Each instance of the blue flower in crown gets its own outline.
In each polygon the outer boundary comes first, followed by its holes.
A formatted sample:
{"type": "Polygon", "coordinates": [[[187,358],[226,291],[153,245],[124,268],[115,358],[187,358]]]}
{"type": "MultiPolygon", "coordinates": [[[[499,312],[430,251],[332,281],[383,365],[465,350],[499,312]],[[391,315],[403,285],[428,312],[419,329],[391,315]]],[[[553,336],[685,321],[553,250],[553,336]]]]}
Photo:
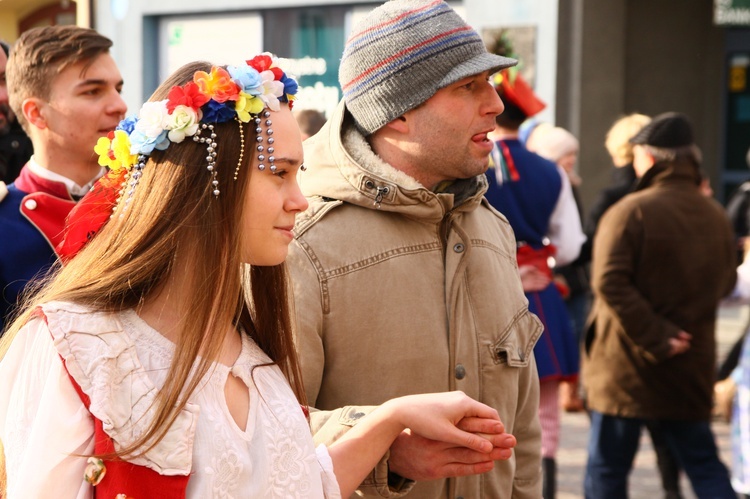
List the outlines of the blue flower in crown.
{"type": "Polygon", "coordinates": [[[244,65],[236,66],[228,66],[227,69],[233,80],[241,89],[241,90],[250,95],[257,96],[262,93],[262,79],[259,72],[245,63],[244,65]]]}
{"type": "Polygon", "coordinates": [[[214,100],[209,100],[201,109],[203,116],[202,122],[211,123],[211,122],[222,123],[233,119],[236,114],[233,106],[231,107],[224,103],[220,103],[214,100]]]}
{"type": "Polygon", "coordinates": [[[284,85],[284,95],[293,95],[297,93],[298,89],[298,85],[297,81],[289,77],[285,74],[283,74],[280,80],[284,85]]]}
{"type": "Polygon", "coordinates": [[[164,150],[169,146],[170,142],[167,136],[169,131],[165,130],[155,137],[151,137],[138,130],[134,130],[129,136],[131,145],[131,154],[139,154],[148,155],[152,153],[154,149],[160,150],[164,150]]]}
{"type": "Polygon", "coordinates": [[[138,120],[138,116],[129,116],[124,119],[120,122],[116,128],[116,130],[120,130],[124,131],[128,134],[131,134],[134,129],[136,124],[138,120]]]}
{"type": "Polygon", "coordinates": [[[223,123],[232,119],[237,114],[234,110],[234,106],[229,106],[222,102],[217,102],[214,100],[210,100],[201,107],[201,111],[203,111],[203,118],[200,122],[209,123],[223,123]]]}

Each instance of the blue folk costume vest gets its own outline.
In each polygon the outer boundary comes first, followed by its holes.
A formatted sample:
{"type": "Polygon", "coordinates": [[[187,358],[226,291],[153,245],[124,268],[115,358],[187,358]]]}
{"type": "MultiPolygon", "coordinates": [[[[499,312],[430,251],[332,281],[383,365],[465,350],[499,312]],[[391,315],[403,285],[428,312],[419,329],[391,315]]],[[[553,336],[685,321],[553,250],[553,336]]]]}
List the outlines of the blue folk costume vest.
{"type": "MultiPolygon", "coordinates": [[[[489,187],[485,196],[492,206],[505,215],[514,231],[518,243],[519,261],[530,259],[546,268],[547,256],[555,253],[546,242],[550,219],[561,192],[562,180],[556,166],[551,162],[529,151],[517,140],[503,140],[498,142],[492,156],[492,167],[487,172],[489,187]]],[[[528,292],[529,310],[539,317],[544,326],[544,331],[534,349],[540,380],[560,379],[571,380],[577,378],[579,355],[569,316],[560,292],[553,282],[540,292],[528,292]]]]}
{"type": "Polygon", "coordinates": [[[25,286],[36,277],[43,276],[57,259],[54,249],[61,239],[66,217],[76,203],[71,197],[63,183],[42,178],[36,175],[26,165],[15,182],[0,192],[0,232],[2,240],[0,244],[0,334],[6,326],[5,322],[12,312],[25,286]]]}

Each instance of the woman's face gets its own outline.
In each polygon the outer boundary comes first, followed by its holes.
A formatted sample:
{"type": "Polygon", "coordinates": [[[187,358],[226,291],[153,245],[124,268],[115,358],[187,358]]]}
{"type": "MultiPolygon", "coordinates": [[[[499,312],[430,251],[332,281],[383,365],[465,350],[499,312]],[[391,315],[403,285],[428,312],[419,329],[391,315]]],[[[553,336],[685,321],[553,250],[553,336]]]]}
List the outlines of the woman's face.
{"type": "Polygon", "coordinates": [[[252,153],[251,169],[247,194],[245,200],[243,227],[243,261],[252,265],[267,266],[278,265],[286,259],[289,245],[294,237],[292,232],[296,214],[306,210],[308,203],[297,184],[297,174],[303,160],[303,152],[299,128],[287,105],[282,104],[281,111],[271,113],[274,142],[274,154],[277,174],[271,173],[267,159],[269,155],[266,151],[265,170],[258,170],[258,153],[255,149],[255,141],[246,141],[245,154],[252,153]]]}
{"type": "Polygon", "coordinates": [[[577,160],[577,152],[571,152],[561,157],[556,163],[561,167],[568,173],[574,170],[577,160]]]}

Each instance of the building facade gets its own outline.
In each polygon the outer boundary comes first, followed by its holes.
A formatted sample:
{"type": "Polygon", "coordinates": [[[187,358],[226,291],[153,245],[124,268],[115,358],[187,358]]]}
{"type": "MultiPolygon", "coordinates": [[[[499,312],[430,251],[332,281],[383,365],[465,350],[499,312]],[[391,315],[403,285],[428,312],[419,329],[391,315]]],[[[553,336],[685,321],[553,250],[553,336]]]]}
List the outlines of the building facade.
{"type": "MultiPolygon", "coordinates": [[[[745,155],[750,147],[750,92],[747,75],[750,58],[750,0],[490,0],[464,0],[451,3],[484,36],[508,35],[521,62],[520,69],[548,106],[537,118],[565,127],[579,137],[581,144],[579,165],[584,205],[589,205],[600,188],[609,182],[610,161],[603,145],[607,129],[618,117],[635,111],[651,115],[667,111],[681,111],[692,118],[704,157],[704,168],[720,201],[725,201],[739,184],[750,177],[745,155]]],[[[202,58],[217,63],[232,63],[256,52],[269,51],[288,59],[284,65],[299,79],[302,88],[298,105],[330,112],[341,95],[337,82],[338,64],[347,35],[358,17],[379,3],[366,0],[327,1],[321,0],[128,0],[3,0],[0,4],[0,38],[12,42],[23,29],[36,24],[72,22],[93,27],[114,40],[113,55],[125,78],[124,97],[130,108],[135,110],[170,72],[186,62],[202,58]],[[58,17],[42,14],[51,8],[58,17]]]]}

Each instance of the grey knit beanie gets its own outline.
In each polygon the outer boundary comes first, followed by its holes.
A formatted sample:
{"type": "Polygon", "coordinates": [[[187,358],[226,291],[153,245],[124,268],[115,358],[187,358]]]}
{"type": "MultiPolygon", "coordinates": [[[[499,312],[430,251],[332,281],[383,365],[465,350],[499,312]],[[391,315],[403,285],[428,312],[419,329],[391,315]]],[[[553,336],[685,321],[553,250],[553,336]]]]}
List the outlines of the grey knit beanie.
{"type": "Polygon", "coordinates": [[[368,135],[430,98],[440,89],[462,79],[488,70],[492,72],[515,65],[516,60],[488,53],[481,38],[448,4],[441,0],[391,0],[370,12],[354,27],[345,47],[339,71],[339,80],[347,107],[361,130],[368,135]]]}

